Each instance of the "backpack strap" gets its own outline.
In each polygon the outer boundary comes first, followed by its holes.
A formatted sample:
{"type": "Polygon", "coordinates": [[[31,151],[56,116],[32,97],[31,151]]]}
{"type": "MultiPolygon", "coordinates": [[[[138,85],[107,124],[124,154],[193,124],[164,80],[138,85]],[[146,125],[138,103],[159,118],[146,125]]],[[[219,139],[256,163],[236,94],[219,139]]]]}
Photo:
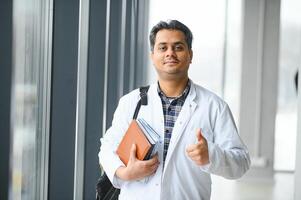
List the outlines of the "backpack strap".
{"type": "Polygon", "coordinates": [[[147,95],[148,90],[150,86],[148,85],[149,86],[141,87],[140,88],[140,99],[137,104],[133,117],[133,119],[136,119],[140,109],[141,105],[146,105],[148,104],[147,95]]]}

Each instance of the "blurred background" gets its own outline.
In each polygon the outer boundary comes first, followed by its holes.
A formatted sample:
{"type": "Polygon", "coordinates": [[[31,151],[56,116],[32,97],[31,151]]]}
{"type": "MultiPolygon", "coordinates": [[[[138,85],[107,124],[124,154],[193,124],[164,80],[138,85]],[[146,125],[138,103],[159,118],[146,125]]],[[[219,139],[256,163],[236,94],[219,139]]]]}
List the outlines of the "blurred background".
{"type": "Polygon", "coordinates": [[[121,96],[136,88],[156,81],[156,74],[149,57],[148,35],[151,28],[161,20],[176,19],[187,25],[194,35],[193,45],[194,57],[190,67],[189,76],[194,82],[207,88],[226,100],[232,110],[239,132],[249,149],[252,163],[251,169],[244,177],[235,181],[213,176],[212,193],[212,200],[301,200],[301,191],[296,190],[301,183],[301,131],[300,127],[301,101],[298,91],[297,73],[301,68],[301,0],[185,0],[122,0],[118,1],[108,0],[26,0],[3,0],[0,4],[0,25],[1,29],[0,42],[0,64],[1,68],[0,81],[0,129],[1,133],[0,148],[0,169],[1,184],[0,199],[16,200],[21,199],[95,199],[95,185],[100,174],[97,156],[100,144],[99,140],[111,123],[113,113],[121,96]]]}

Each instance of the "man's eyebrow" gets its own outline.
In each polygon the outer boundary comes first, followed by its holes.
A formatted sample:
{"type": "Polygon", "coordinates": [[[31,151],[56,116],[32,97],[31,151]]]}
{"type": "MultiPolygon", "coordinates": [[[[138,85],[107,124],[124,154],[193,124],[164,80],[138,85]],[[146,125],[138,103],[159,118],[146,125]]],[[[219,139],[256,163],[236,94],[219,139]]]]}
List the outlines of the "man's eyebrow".
{"type": "MultiPolygon", "coordinates": [[[[178,41],[171,44],[176,45],[180,44],[184,45],[185,43],[181,41],[178,41]]],[[[166,42],[161,42],[157,45],[165,45],[168,43],[166,42]]]]}
{"type": "Polygon", "coordinates": [[[172,44],[178,45],[176,44],[183,44],[184,46],[184,42],[180,41],[176,42],[172,44]]]}

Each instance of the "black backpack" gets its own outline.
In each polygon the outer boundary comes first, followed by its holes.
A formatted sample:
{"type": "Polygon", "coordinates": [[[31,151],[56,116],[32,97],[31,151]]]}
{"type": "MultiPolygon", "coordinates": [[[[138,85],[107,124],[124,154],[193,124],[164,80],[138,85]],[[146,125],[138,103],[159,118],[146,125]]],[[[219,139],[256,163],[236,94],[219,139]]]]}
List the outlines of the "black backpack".
{"type": "MultiPolygon", "coordinates": [[[[117,200],[120,192],[120,190],[116,188],[114,188],[110,181],[105,172],[103,172],[103,173],[98,180],[96,187],[96,200],[117,200]]],[[[146,86],[144,87],[140,87],[140,99],[137,104],[133,117],[133,119],[136,119],[140,109],[141,105],[147,105],[148,103],[147,98],[147,94],[149,87],[150,86],[146,86]]]]}

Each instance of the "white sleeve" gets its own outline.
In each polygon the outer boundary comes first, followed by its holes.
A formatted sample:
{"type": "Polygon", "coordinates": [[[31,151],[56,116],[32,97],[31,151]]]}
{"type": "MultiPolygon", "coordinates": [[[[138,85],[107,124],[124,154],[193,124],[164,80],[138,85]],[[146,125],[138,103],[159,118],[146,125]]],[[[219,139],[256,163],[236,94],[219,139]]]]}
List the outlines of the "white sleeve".
{"type": "Polygon", "coordinates": [[[250,161],[249,154],[247,148],[243,143],[241,139],[238,134],[233,117],[229,108],[226,103],[223,108],[217,117],[214,128],[213,132],[214,138],[213,142],[207,141],[208,145],[209,159],[209,164],[200,167],[202,170],[211,173],[230,179],[234,179],[239,178],[248,170],[250,165],[250,161]]]}
{"type": "Polygon", "coordinates": [[[112,126],[108,129],[106,133],[101,139],[101,145],[99,155],[98,153],[99,158],[99,162],[110,180],[114,187],[121,188],[125,181],[118,178],[115,174],[116,170],[121,166],[125,166],[123,162],[119,158],[119,157],[116,153],[117,148],[123,136],[127,129],[131,119],[128,115],[129,109],[129,105],[126,104],[123,98],[121,98],[118,105],[113,117],[112,126]]]}

